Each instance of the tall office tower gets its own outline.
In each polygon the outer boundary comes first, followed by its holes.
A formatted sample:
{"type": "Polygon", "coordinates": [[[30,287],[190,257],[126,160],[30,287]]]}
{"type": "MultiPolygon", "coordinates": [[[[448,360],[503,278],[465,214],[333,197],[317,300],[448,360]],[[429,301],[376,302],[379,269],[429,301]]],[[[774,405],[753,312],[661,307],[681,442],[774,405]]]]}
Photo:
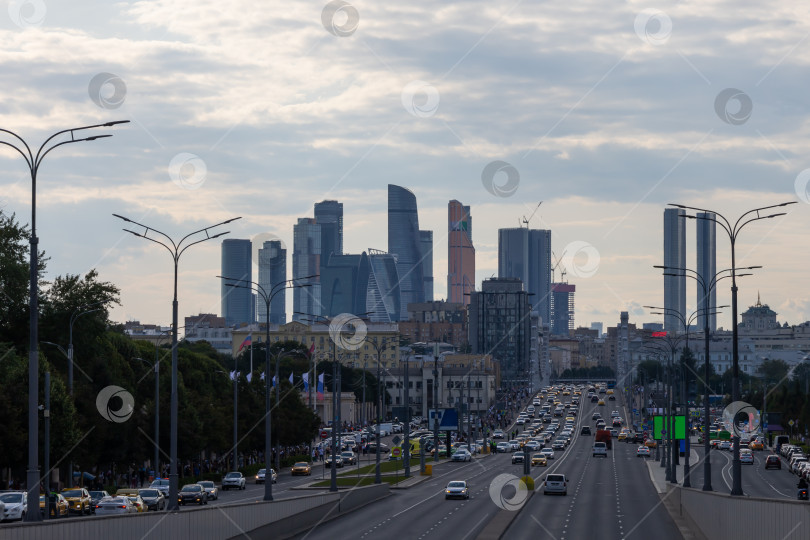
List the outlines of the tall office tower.
{"type": "Polygon", "coordinates": [[[484,280],[480,291],[472,291],[469,309],[469,340],[473,354],[490,354],[499,362],[502,376],[502,387],[507,388],[529,384],[530,376],[531,338],[531,308],[528,295],[519,279],[513,278],[494,278],[484,280]]]}
{"type": "Polygon", "coordinates": [[[316,223],[321,226],[321,268],[328,263],[329,257],[333,253],[339,255],[343,254],[343,204],[333,200],[325,200],[314,205],[314,216],[316,223]]]}
{"type": "Polygon", "coordinates": [[[373,322],[393,322],[402,320],[401,295],[399,285],[399,278],[396,258],[389,254],[378,250],[368,249],[368,256],[364,252],[364,257],[367,261],[368,272],[364,271],[362,262],[360,276],[367,276],[367,282],[360,281],[358,288],[365,286],[365,312],[369,313],[369,319],[373,322]]]}
{"type": "Polygon", "coordinates": [[[433,302],[433,289],[434,285],[433,270],[433,231],[429,230],[420,230],[421,262],[423,277],[423,301],[428,302],[433,302]]]}
{"type": "Polygon", "coordinates": [[[470,298],[469,294],[475,289],[475,249],[472,242],[472,220],[469,206],[465,206],[457,200],[451,200],[448,204],[448,266],[447,287],[448,301],[452,303],[461,303],[469,306],[470,298]]]}
{"type": "Polygon", "coordinates": [[[540,314],[543,321],[551,321],[551,230],[515,228],[499,229],[498,258],[498,276],[502,278],[512,277],[521,279],[526,286],[532,308],[540,314]]]}
{"type": "MultiPolygon", "coordinates": [[[[684,209],[671,208],[664,211],[664,266],[671,268],[686,268],[686,243],[684,209]]],[[[680,276],[664,276],[664,303],[665,311],[664,326],[666,331],[678,333],[684,331],[684,326],[680,318],[686,318],[686,278],[684,274],[680,276]]]]}
{"type": "Polygon", "coordinates": [[[321,288],[320,277],[311,277],[307,279],[302,279],[308,276],[320,276],[321,238],[321,226],[317,224],[314,218],[299,218],[297,223],[294,227],[294,245],[292,270],[294,285],[309,284],[309,287],[299,287],[293,288],[293,303],[294,309],[293,320],[309,323],[314,316],[321,315],[321,288]]]}
{"type": "MultiPolygon", "coordinates": [[[[697,237],[696,248],[697,256],[696,269],[699,279],[705,284],[707,289],[712,286],[716,273],[716,230],[715,213],[697,213],[696,225],[697,237]]],[[[708,326],[710,331],[716,331],[716,291],[713,286],[708,292],[708,296],[704,298],[704,290],[699,283],[697,288],[698,329],[703,330],[706,326],[705,315],[709,313],[708,326]]]]}
{"type": "Polygon", "coordinates": [[[551,334],[559,336],[569,336],[574,327],[575,304],[574,300],[575,296],[575,285],[566,283],[553,283],[551,286],[551,321],[550,328],[551,334]]]}
{"type": "MultiPolygon", "coordinates": [[[[287,251],[282,246],[281,240],[265,241],[262,247],[258,249],[258,283],[268,295],[273,294],[270,309],[270,323],[277,324],[286,324],[286,290],[283,283],[287,280],[286,266],[287,260],[287,251]]],[[[266,322],[266,308],[262,298],[259,302],[257,318],[259,322],[266,322]]]]}
{"type": "Polygon", "coordinates": [[[221,245],[221,275],[234,280],[221,280],[221,309],[227,326],[238,326],[255,322],[255,305],[250,288],[229,287],[229,284],[240,285],[246,284],[242,280],[252,281],[252,245],[249,239],[224,239],[221,245]]]}
{"type": "Polygon", "coordinates": [[[407,304],[424,302],[424,271],[422,263],[422,247],[418,219],[416,198],[410,190],[389,183],[388,188],[388,253],[395,256],[397,260],[397,268],[400,281],[401,305],[402,312],[399,320],[407,320],[407,304]]]}
{"type": "Polygon", "coordinates": [[[396,261],[393,256],[379,250],[369,249],[368,253],[356,254],[331,255],[321,277],[323,309],[323,314],[332,318],[341,313],[367,314],[368,319],[373,322],[394,322],[400,320],[401,310],[399,284],[396,261]]]}

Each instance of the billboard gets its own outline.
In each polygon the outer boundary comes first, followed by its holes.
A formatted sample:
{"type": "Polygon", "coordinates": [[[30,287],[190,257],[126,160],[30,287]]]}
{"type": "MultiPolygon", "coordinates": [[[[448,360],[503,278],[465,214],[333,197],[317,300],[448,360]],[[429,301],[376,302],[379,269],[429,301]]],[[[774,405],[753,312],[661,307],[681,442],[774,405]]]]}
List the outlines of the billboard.
{"type": "MultiPolygon", "coordinates": [[[[653,434],[654,439],[662,441],[664,433],[663,432],[667,423],[667,416],[659,416],[657,415],[653,417],[653,425],[654,423],[653,434]]],[[[674,439],[686,439],[686,418],[682,415],[676,415],[674,418],[674,439]]]]}

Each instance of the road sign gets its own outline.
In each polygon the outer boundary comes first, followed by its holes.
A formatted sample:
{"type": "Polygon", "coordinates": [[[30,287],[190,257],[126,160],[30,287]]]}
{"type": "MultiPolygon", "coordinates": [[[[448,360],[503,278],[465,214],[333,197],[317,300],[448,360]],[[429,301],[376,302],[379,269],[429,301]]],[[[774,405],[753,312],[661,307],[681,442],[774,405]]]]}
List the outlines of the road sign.
{"type": "Polygon", "coordinates": [[[401,457],[402,453],[402,451],[401,447],[397,446],[396,446],[392,448],[391,453],[391,457],[396,458],[397,458],[401,457]]]}
{"type": "Polygon", "coordinates": [[[454,431],[458,430],[458,416],[456,408],[446,408],[444,409],[433,409],[429,410],[429,420],[428,429],[433,430],[434,428],[434,418],[439,418],[439,425],[438,429],[441,431],[454,431]]]}
{"type": "Polygon", "coordinates": [[[395,435],[392,440],[393,444],[396,446],[398,446],[402,440],[398,435],[395,435]]]}
{"type": "Polygon", "coordinates": [[[794,426],[795,421],[791,419],[788,423],[790,427],[794,426]]]}

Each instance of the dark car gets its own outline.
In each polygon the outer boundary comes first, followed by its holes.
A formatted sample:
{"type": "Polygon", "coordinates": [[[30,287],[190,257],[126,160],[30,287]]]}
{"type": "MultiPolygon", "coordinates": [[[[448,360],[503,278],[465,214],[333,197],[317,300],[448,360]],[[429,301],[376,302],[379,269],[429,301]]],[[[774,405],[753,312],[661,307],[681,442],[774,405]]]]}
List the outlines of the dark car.
{"type": "Polygon", "coordinates": [[[145,488],[139,490],[139,494],[146,505],[148,510],[159,511],[165,509],[165,498],[161,492],[154,488],[145,488]]]}
{"type": "Polygon", "coordinates": [[[208,502],[208,496],[203,486],[196,484],[188,484],[183,487],[178,494],[178,500],[181,505],[184,505],[188,503],[196,503],[200,505],[207,504],[208,502]]]}
{"type": "Polygon", "coordinates": [[[96,507],[100,500],[106,497],[110,497],[110,494],[106,491],[91,491],[89,492],[91,499],[91,509],[94,514],[96,507]]]}
{"type": "Polygon", "coordinates": [[[781,469],[781,460],[779,456],[775,455],[768,455],[765,462],[765,469],[774,468],[781,469]]]}
{"type": "Polygon", "coordinates": [[[583,435],[592,435],[591,430],[589,426],[582,426],[580,434],[583,435]]]}
{"type": "MultiPolygon", "coordinates": [[[[376,453],[377,443],[372,442],[367,445],[367,449],[368,453],[376,453]]],[[[380,452],[382,453],[386,453],[390,451],[390,450],[386,444],[382,443],[380,443],[380,452]]]]}

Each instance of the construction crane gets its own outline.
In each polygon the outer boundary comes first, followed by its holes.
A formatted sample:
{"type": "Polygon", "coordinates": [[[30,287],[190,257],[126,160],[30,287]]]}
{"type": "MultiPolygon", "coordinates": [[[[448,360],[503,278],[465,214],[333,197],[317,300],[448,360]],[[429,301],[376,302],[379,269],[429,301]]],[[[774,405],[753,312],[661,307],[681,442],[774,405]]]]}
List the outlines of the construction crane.
{"type": "Polygon", "coordinates": [[[525,215],[524,214],[522,221],[523,224],[525,224],[527,229],[529,228],[529,223],[530,221],[534,216],[541,205],[542,205],[543,201],[540,201],[537,205],[532,213],[527,219],[525,215]]]}
{"type": "MultiPolygon", "coordinates": [[[[552,251],[553,260],[556,261],[552,266],[551,271],[552,276],[551,277],[551,281],[552,283],[556,283],[555,278],[555,271],[560,264],[561,260],[557,258],[556,254],[552,251]]],[[[563,277],[565,273],[564,269],[563,268],[563,277]]]]}

